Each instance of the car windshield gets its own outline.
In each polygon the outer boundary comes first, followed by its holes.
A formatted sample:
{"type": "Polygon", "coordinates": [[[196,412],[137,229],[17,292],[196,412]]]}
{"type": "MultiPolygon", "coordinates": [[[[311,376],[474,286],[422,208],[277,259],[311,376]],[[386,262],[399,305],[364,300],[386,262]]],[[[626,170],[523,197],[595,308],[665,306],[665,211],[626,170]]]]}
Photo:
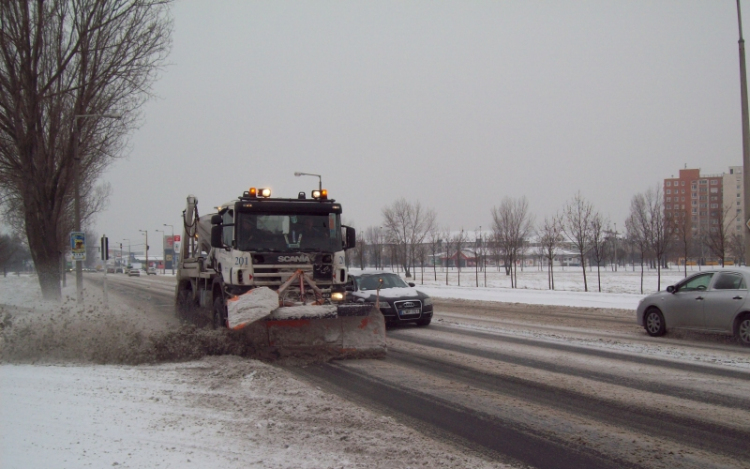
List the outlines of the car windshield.
{"type": "Polygon", "coordinates": [[[404,288],[409,286],[397,275],[393,274],[383,274],[381,275],[369,275],[357,278],[357,283],[360,290],[377,290],[380,285],[380,289],[393,288],[404,288]]]}
{"type": "Polygon", "coordinates": [[[237,248],[244,251],[297,252],[334,252],[339,251],[343,248],[339,215],[334,213],[326,214],[302,215],[249,213],[239,213],[237,223],[237,248]]]}

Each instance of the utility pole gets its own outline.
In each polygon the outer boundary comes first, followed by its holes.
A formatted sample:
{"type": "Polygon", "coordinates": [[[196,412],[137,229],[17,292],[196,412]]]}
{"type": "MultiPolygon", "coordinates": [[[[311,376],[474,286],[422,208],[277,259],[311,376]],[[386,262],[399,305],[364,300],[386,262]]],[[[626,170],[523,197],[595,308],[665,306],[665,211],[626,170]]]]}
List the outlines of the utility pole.
{"type": "Polygon", "coordinates": [[[146,273],[148,273],[149,264],[148,263],[148,252],[149,248],[148,243],[148,231],[146,230],[138,230],[141,232],[145,233],[145,253],[146,273]]]}
{"type": "MultiPolygon", "coordinates": [[[[740,0],[736,0],[737,7],[739,31],[739,48],[741,91],[742,127],[743,157],[744,204],[745,212],[742,217],[744,218],[750,207],[750,118],[748,112],[748,98],[746,68],[745,57],[745,51],[741,17],[740,0]]],[[[749,220],[744,220],[746,224],[746,230],[744,230],[745,260],[745,265],[750,265],[750,235],[747,234],[750,229],[749,220]]]]}

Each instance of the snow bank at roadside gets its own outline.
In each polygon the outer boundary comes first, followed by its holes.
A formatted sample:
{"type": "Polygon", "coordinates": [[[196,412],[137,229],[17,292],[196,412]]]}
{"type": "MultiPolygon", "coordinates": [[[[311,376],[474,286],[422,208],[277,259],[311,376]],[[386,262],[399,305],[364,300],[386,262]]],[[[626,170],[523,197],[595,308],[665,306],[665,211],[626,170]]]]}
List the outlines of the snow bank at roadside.
{"type": "Polygon", "coordinates": [[[561,291],[499,288],[440,286],[421,286],[417,289],[435,298],[445,298],[500,302],[532,304],[558,306],[609,308],[635,310],[640,300],[644,295],[635,294],[561,291]]]}

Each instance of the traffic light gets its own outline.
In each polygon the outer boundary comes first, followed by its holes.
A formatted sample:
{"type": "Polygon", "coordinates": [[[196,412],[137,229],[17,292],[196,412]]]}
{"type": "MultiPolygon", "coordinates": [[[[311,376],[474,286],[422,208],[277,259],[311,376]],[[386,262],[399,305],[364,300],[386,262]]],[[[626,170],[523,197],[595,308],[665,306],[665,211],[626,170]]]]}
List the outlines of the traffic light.
{"type": "Polygon", "coordinates": [[[109,260],[108,247],[108,239],[106,236],[102,236],[101,239],[101,259],[105,261],[109,260]]]}

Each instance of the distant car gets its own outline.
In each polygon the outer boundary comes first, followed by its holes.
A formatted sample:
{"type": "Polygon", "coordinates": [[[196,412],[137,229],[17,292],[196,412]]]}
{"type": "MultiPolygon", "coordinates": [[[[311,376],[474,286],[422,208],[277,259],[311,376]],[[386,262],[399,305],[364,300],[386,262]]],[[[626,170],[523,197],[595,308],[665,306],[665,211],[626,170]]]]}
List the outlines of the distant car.
{"type": "Polygon", "coordinates": [[[113,273],[114,275],[115,271],[115,268],[113,267],[107,267],[106,272],[109,273],[113,273]]]}
{"type": "Polygon", "coordinates": [[[115,269],[115,273],[124,273],[124,269],[122,267],[118,267],[115,269]]]}
{"type": "Polygon", "coordinates": [[[728,268],[719,270],[700,272],[686,278],[663,291],[645,297],[637,307],[637,322],[652,336],[661,336],[671,329],[686,329],[733,335],[742,345],[750,346],[750,292],[747,287],[750,283],[750,268],[728,268]]]}
{"type": "Polygon", "coordinates": [[[430,324],[433,313],[432,299],[427,295],[415,289],[413,283],[408,284],[395,273],[387,272],[365,272],[357,275],[349,275],[349,282],[346,287],[349,300],[361,302],[370,302],[375,303],[378,287],[380,287],[379,298],[380,310],[384,316],[386,321],[391,323],[415,322],[419,326],[426,326],[430,324]]]}
{"type": "Polygon", "coordinates": [[[152,267],[147,269],[147,275],[157,275],[156,268],[152,267]]]}
{"type": "Polygon", "coordinates": [[[128,272],[127,276],[140,276],[140,270],[138,269],[131,268],[128,272]]]}

